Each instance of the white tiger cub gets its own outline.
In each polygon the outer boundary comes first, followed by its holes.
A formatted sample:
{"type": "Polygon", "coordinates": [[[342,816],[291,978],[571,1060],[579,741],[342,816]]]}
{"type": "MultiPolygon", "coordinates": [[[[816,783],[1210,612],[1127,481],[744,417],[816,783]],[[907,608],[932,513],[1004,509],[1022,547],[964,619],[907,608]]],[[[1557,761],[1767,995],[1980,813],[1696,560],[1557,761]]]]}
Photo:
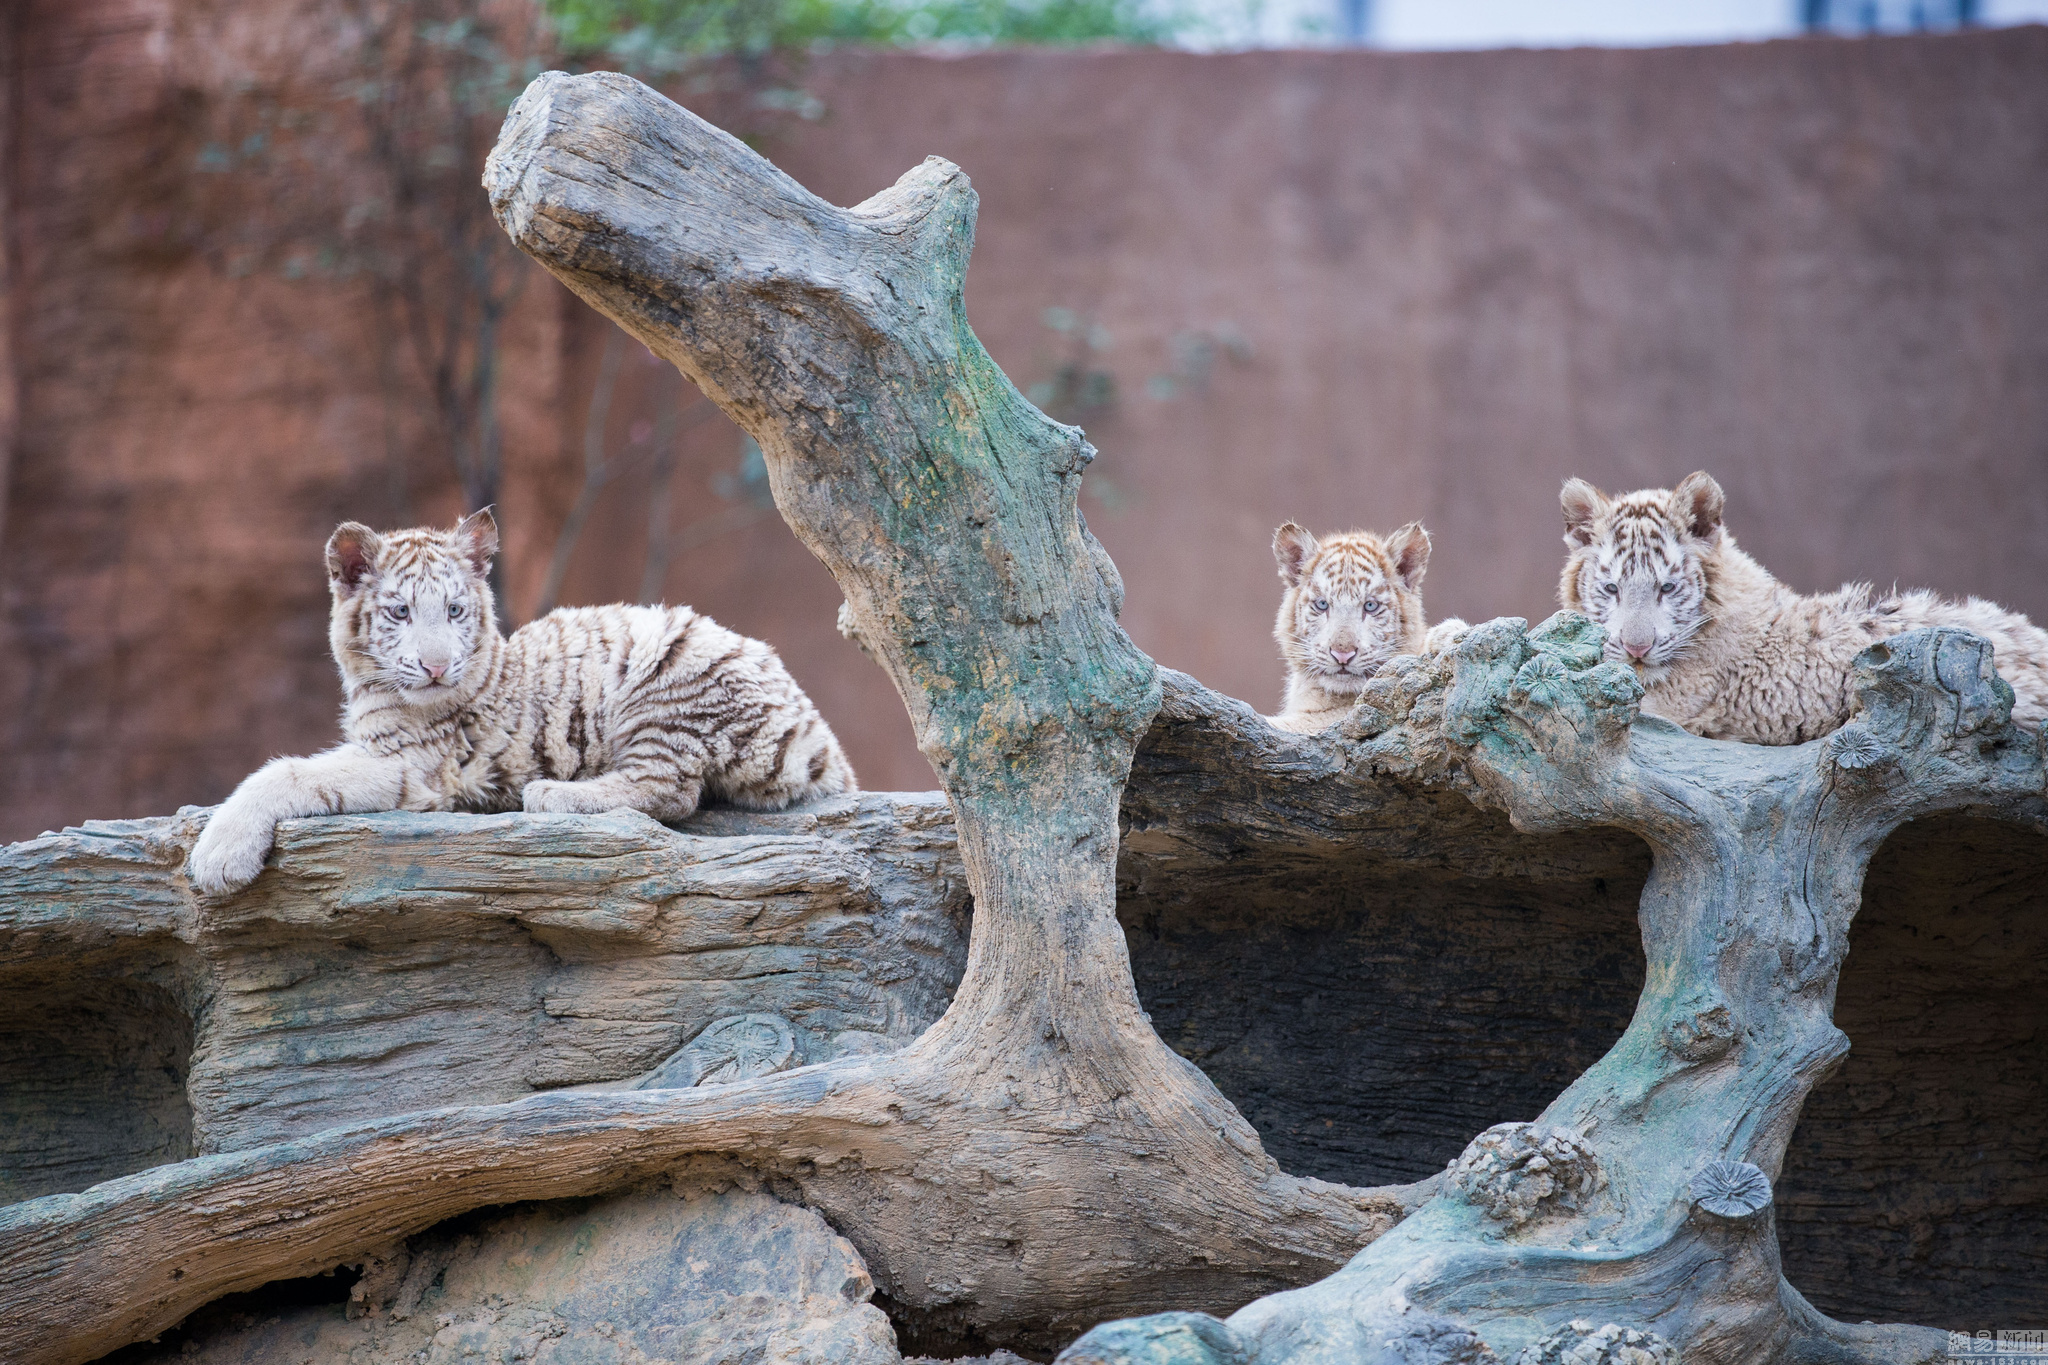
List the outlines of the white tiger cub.
{"type": "Polygon", "coordinates": [[[277,821],[310,815],[390,810],[599,812],[628,807],[669,822],[691,814],[706,794],[751,809],[771,809],[857,789],[854,773],[829,727],[768,645],[731,632],[687,607],[612,606],[556,610],[505,638],[497,631],[487,573],[499,540],[489,509],[466,517],[451,533],[422,527],[380,535],[355,522],[337,528],[325,549],[331,592],[330,641],[344,687],[343,743],[316,756],[276,758],[245,780],[210,819],[190,857],[190,880],[204,894],[221,895],[255,879],[270,851],[277,821]]]}
{"type": "Polygon", "coordinates": [[[1805,596],[1794,593],[1738,547],[1722,523],[1724,491],[1708,474],[1696,471],[1672,489],[1649,489],[1612,497],[1580,479],[1567,480],[1560,492],[1568,554],[1559,586],[1560,602],[1607,627],[1607,657],[1634,667],[1646,689],[1641,708],[1705,737],[1774,745],[1804,743],[1841,727],[1854,712],[1853,661],[1870,644],[1918,627],[1947,626],[1973,631],[1992,642],[1996,669],[2015,691],[2014,719],[2035,724],[2048,715],[2048,634],[2020,615],[1978,598],[1953,603],[1924,590],[1877,598],[1869,584],[1849,584],[1833,593],[1805,596]]]}
{"type": "Polygon", "coordinates": [[[1432,548],[1428,531],[1415,521],[1384,537],[1356,530],[1321,540],[1291,521],[1277,529],[1272,546],[1285,591],[1275,624],[1275,637],[1289,671],[1282,710],[1267,720],[1280,730],[1312,734],[1337,722],[1351,709],[1366,682],[1393,656],[1439,649],[1467,627],[1454,618],[1426,630],[1420,589],[1432,548]]]}

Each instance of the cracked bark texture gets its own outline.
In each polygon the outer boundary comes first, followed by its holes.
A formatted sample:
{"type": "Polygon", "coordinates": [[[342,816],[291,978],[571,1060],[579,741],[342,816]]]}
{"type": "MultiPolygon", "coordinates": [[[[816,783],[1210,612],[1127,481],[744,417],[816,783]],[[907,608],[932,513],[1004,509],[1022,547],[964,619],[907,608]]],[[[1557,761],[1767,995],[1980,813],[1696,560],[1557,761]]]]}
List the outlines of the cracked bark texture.
{"type": "MultiPolygon", "coordinates": [[[[159,1331],[221,1295],[335,1265],[484,1206],[623,1192],[704,1154],[734,1158],[825,1217],[864,1257],[883,1307],[921,1345],[1059,1348],[1104,1319],[1177,1307],[1240,1312],[1112,1322],[1071,1347],[1072,1360],[1285,1360],[1466,1359],[1575,1346],[1651,1332],[1693,1361],[1927,1359],[1933,1333],[1830,1324],[1783,1282],[1769,1206],[1739,1218],[1695,1216],[1691,1182],[1712,1162],[1747,1163],[1773,1181],[1807,1093],[1844,1050],[1829,1013],[1865,862],[1900,821],[1946,810],[2043,826],[2040,735],[2012,729],[1982,642],[1947,632],[1902,637],[1870,657],[1865,714],[1843,736],[1788,751],[1709,743],[1635,716],[1636,688],[1579,618],[1488,623],[1445,658],[1397,661],[1335,732],[1280,736],[1244,707],[1155,668],[1116,626],[1121,583],[1075,509],[1089,444],[1024,401],[972,337],[961,300],[975,201],[963,174],[935,158],[852,210],[823,204],[740,144],[627,77],[546,75],[510,114],[485,182],[513,240],[697,384],[761,442],[781,513],[846,591],[845,626],[892,677],[946,793],[973,925],[945,1013],[896,1051],[834,1047],[839,1025],[886,993],[855,950],[805,1025],[807,1066],[685,1091],[621,1088],[686,1031],[673,1000],[530,1072],[522,1099],[485,1089],[295,1117],[283,1108],[196,1124],[194,1156],[0,1209],[0,1328],[36,1362],[76,1362],[159,1331]],[[1488,1126],[1450,1178],[1358,1187],[1282,1172],[1254,1124],[1152,1026],[1171,1014],[1176,1046],[1206,1057],[1243,1097],[1270,1071],[1256,1046],[1205,1052],[1202,990],[1172,997],[1175,909],[1238,886],[1260,898],[1316,865],[1449,888],[1509,881],[1551,906],[1642,892],[1643,989],[1625,1031],[1603,1057],[1600,1022],[1553,1021],[1593,1063],[1528,1125],[1445,1104],[1463,1139],[1488,1126]],[[1143,1007],[1133,957],[1154,985],[1143,1007]]],[[[534,952],[617,937],[595,960],[661,957],[695,922],[685,879],[651,821],[478,824],[493,853],[462,845],[471,821],[428,830],[388,818],[303,823],[245,901],[193,905],[176,870],[182,833],[100,829],[108,848],[54,856],[48,914],[28,915],[14,946],[80,962],[145,942],[165,954],[153,986],[175,1001],[181,976],[268,896],[267,916],[459,913],[509,930],[507,980],[536,971],[534,952]],[[521,843],[553,837],[571,870],[584,837],[649,853],[580,908],[524,903],[521,843]],[[354,899],[309,880],[321,839],[415,843],[354,899]],[[134,907],[93,904],[93,859],[155,861],[134,907]],[[412,880],[441,842],[453,846],[447,879],[412,880]]],[[[839,859],[885,861],[886,819],[814,851],[802,897],[853,896],[839,859]]],[[[1354,1164],[1372,1145],[1295,1134],[1292,1159],[1354,1164]]],[[[544,990],[511,1029],[584,1018],[544,990]]],[[[899,1043],[926,1020],[929,984],[906,1005],[881,1032],[899,1043]]],[[[758,855],[732,849],[731,884],[758,855]]]]}

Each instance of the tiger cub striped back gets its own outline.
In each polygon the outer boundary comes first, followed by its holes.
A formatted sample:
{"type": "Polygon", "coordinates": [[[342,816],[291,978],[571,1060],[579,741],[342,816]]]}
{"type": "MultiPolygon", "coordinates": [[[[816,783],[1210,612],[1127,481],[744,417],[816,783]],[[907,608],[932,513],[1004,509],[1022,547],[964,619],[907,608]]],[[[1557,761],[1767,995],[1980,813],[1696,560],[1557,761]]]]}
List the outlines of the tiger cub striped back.
{"type": "Polygon", "coordinates": [[[192,855],[191,875],[201,890],[216,895],[255,878],[269,849],[277,821],[302,815],[390,809],[596,813],[628,807],[668,822],[689,816],[706,797],[762,811],[857,790],[855,775],[832,731],[768,645],[739,635],[687,607],[617,605],[556,610],[505,638],[496,629],[487,575],[498,539],[487,510],[446,532],[423,528],[381,535],[352,522],[335,531],[327,552],[331,594],[330,641],[344,684],[343,744],[312,758],[276,759],[245,781],[211,819],[192,855]]]}

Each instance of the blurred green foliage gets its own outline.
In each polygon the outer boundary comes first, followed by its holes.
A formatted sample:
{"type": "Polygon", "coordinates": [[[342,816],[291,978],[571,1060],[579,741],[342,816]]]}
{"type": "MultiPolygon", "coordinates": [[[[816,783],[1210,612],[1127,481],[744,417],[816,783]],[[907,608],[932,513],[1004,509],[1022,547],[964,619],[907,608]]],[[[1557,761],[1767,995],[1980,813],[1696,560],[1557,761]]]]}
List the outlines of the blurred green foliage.
{"type": "Polygon", "coordinates": [[[729,56],[754,57],[777,51],[814,51],[838,45],[901,46],[926,43],[1071,45],[1107,41],[1141,44],[1163,44],[1186,32],[1194,22],[1182,9],[1148,0],[542,0],[564,54],[588,60],[609,60],[631,69],[675,72],[703,59],[729,56]]]}

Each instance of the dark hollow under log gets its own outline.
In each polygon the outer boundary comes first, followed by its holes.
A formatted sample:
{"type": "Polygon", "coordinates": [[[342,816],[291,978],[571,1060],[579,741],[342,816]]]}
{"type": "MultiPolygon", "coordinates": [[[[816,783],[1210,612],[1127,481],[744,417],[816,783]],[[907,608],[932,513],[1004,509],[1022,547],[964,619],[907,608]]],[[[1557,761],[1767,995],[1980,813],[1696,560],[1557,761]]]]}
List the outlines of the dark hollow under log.
{"type": "Polygon", "coordinates": [[[1848,1322],[1897,1316],[1961,1332],[1996,1326],[2048,1330],[2048,836],[2009,822],[1954,816],[1910,823],[1891,836],[1872,858],[1833,1012],[1852,1047],[1837,1072],[1815,1088],[1794,1133],[1776,1195],[1787,1276],[1820,1309],[1848,1322]]]}
{"type": "Polygon", "coordinates": [[[1636,906],[1650,870],[1650,850],[1637,837],[1608,829],[1529,835],[1453,790],[1304,766],[1304,753],[1341,753],[1326,741],[1283,742],[1250,710],[1168,672],[1166,706],[1140,746],[1124,801],[1118,905],[1140,997],[1162,1039],[1200,1066],[1258,1130],[1266,1150],[1289,1172],[1355,1185],[1401,1184],[1437,1176],[1476,1133],[1504,1119],[1533,1116],[1622,1036],[1644,982],[1636,906]]]}

